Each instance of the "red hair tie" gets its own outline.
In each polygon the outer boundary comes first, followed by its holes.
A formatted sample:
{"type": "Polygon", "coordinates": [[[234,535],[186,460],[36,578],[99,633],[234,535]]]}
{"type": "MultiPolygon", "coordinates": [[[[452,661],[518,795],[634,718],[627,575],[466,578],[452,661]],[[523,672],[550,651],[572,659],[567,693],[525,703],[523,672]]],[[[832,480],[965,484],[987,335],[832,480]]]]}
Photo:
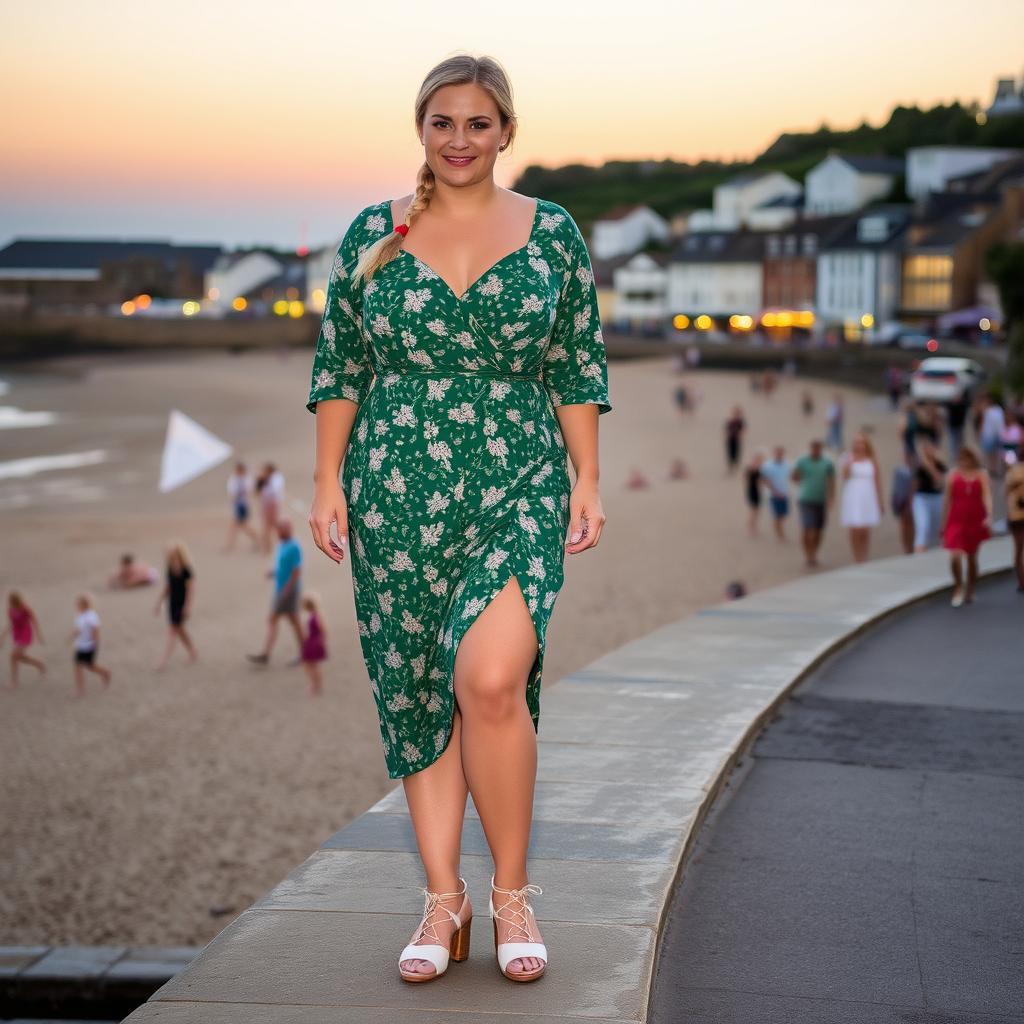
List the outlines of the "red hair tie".
{"type": "Polygon", "coordinates": [[[409,225],[405,224],[400,224],[395,227],[393,231],[400,233],[404,237],[407,233],[409,229],[409,225]]]}

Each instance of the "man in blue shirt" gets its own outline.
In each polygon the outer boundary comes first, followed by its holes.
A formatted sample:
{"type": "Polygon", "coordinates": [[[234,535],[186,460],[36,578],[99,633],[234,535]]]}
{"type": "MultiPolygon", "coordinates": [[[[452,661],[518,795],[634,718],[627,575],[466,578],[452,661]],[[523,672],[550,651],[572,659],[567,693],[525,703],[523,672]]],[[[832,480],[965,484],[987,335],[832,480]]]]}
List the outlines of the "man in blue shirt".
{"type": "Polygon", "coordinates": [[[302,549],[293,535],[291,520],[283,516],[276,522],[279,541],[276,549],[274,567],[267,571],[267,576],[274,579],[274,589],[265,644],[262,653],[246,655],[251,662],[264,665],[268,664],[271,651],[276,639],[279,616],[285,616],[292,625],[301,652],[303,639],[299,613],[301,586],[302,549]]]}

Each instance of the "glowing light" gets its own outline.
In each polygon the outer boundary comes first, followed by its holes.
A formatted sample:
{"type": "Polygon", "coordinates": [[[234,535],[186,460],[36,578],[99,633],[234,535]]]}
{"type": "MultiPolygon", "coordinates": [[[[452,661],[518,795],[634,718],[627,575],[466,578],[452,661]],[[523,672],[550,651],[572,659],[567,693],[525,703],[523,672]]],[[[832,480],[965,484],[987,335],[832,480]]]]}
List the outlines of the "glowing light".
{"type": "Polygon", "coordinates": [[[304,305],[302,301],[294,300],[288,303],[288,313],[291,318],[300,318],[304,313],[304,305]]]}
{"type": "Polygon", "coordinates": [[[710,330],[713,326],[713,322],[711,317],[705,314],[702,314],[696,318],[695,325],[698,330],[710,330]]]}
{"type": "Polygon", "coordinates": [[[989,318],[984,318],[984,317],[979,320],[979,328],[986,331],[991,329],[991,322],[989,318]]]}
{"type": "Polygon", "coordinates": [[[299,295],[298,288],[291,286],[286,289],[286,297],[290,300],[294,300],[298,299],[299,295]]]}
{"type": "Polygon", "coordinates": [[[688,328],[690,324],[689,318],[685,315],[681,314],[676,314],[673,318],[672,322],[675,329],[682,331],[688,328]]]}
{"type": "Polygon", "coordinates": [[[321,307],[322,308],[326,300],[326,295],[324,289],[318,288],[313,291],[312,295],[313,303],[321,307]]]}
{"type": "Polygon", "coordinates": [[[938,343],[936,339],[932,338],[927,343],[926,347],[929,352],[933,352],[937,351],[939,347],[938,343]]]}
{"type": "Polygon", "coordinates": [[[200,303],[194,300],[186,300],[182,305],[182,313],[187,317],[195,316],[200,310],[200,303]]]}
{"type": "Polygon", "coordinates": [[[807,310],[797,312],[797,317],[796,317],[798,325],[802,327],[812,327],[815,322],[815,316],[813,311],[807,310]]]}
{"type": "Polygon", "coordinates": [[[771,312],[766,312],[762,317],[761,322],[764,327],[775,327],[777,324],[777,318],[775,313],[771,312]]]}
{"type": "Polygon", "coordinates": [[[739,331],[750,330],[753,326],[753,318],[748,315],[734,315],[729,318],[729,323],[732,328],[739,331]]]}
{"type": "Polygon", "coordinates": [[[242,296],[238,296],[233,300],[232,305],[233,309],[240,312],[245,310],[247,307],[247,300],[242,296]]]}
{"type": "Polygon", "coordinates": [[[274,302],[272,308],[275,315],[282,316],[287,315],[289,310],[289,304],[287,300],[283,299],[279,299],[274,302]]]}
{"type": "Polygon", "coordinates": [[[871,328],[874,324],[874,318],[872,314],[868,313],[861,316],[861,323],[862,327],[867,328],[871,328]]]}
{"type": "Polygon", "coordinates": [[[208,298],[212,300],[217,300],[220,296],[220,290],[216,287],[211,287],[208,291],[208,298]]]}
{"type": "Polygon", "coordinates": [[[128,316],[132,315],[136,310],[135,303],[128,299],[127,301],[123,302],[120,308],[123,315],[128,316]]]}
{"type": "Polygon", "coordinates": [[[134,302],[137,309],[147,309],[151,304],[151,296],[144,293],[135,297],[134,302]]]}

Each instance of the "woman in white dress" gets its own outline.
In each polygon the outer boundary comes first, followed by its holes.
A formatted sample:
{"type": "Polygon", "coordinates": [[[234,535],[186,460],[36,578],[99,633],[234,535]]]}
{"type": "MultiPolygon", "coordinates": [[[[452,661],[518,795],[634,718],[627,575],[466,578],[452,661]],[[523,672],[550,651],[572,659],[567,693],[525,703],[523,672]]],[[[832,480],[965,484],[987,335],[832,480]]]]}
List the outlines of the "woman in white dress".
{"type": "Polygon", "coordinates": [[[842,468],[841,523],[848,528],[853,558],[858,562],[866,561],[868,557],[871,529],[880,523],[883,502],[880,473],[876,456],[870,441],[862,432],[853,437],[849,454],[844,460],[842,468]]]}

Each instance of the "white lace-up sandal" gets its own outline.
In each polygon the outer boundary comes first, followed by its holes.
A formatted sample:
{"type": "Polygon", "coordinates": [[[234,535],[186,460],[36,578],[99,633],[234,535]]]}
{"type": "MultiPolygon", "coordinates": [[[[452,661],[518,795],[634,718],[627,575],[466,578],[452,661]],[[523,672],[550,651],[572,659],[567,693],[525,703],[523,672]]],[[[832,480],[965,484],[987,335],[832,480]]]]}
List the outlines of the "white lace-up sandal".
{"type": "Polygon", "coordinates": [[[530,894],[541,895],[543,890],[539,886],[528,884],[519,889],[507,890],[495,886],[493,875],[491,881],[492,894],[489,901],[489,911],[493,922],[496,952],[499,967],[504,976],[510,980],[524,982],[536,980],[545,972],[548,960],[548,954],[545,944],[536,940],[535,916],[528,898],[530,894]],[[531,972],[510,973],[506,969],[511,960],[532,957],[543,961],[541,967],[531,972]],[[522,941],[498,943],[498,919],[511,926],[510,935],[515,938],[522,937],[522,941]],[[492,893],[501,893],[511,898],[496,912],[492,893]]]}
{"type": "Polygon", "coordinates": [[[467,889],[465,880],[460,877],[461,888],[459,892],[442,894],[431,892],[425,887],[420,890],[425,898],[423,917],[410,942],[402,951],[399,958],[399,971],[402,979],[412,982],[431,981],[443,975],[447,969],[450,958],[458,963],[468,958],[470,942],[471,916],[464,921],[460,918],[466,904],[467,889]],[[431,919],[434,911],[439,908],[448,914],[455,926],[449,946],[443,944],[436,931],[437,922],[431,919]],[[426,960],[434,966],[435,972],[430,974],[402,970],[402,963],[409,960],[426,960]],[[442,900],[455,898],[460,895],[464,897],[458,914],[441,905],[442,900]],[[424,937],[434,939],[433,943],[416,944],[424,937]]]}

